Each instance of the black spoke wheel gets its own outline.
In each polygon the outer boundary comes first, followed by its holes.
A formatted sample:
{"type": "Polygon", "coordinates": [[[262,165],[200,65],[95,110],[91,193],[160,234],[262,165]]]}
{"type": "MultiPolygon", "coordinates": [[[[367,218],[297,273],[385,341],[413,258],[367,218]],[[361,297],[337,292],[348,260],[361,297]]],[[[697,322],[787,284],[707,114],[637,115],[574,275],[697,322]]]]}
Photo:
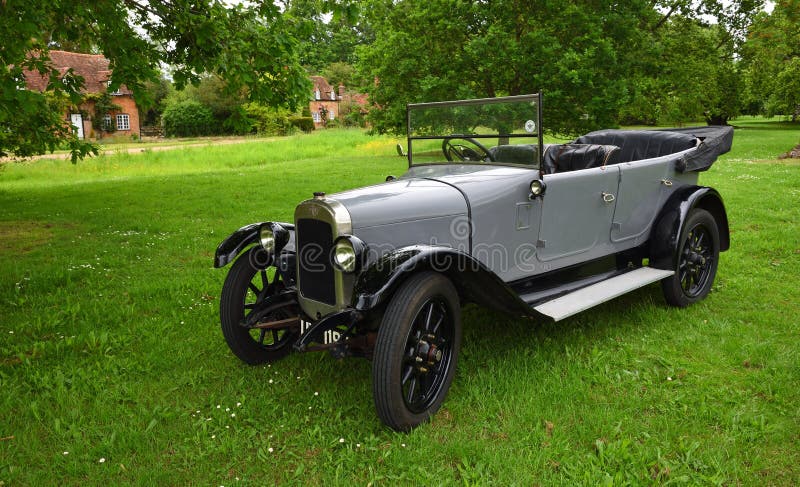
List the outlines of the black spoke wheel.
{"type": "MultiPolygon", "coordinates": [[[[241,360],[252,365],[278,360],[291,352],[291,344],[297,339],[297,333],[290,328],[274,329],[245,328],[241,324],[265,298],[282,289],[282,283],[276,278],[271,279],[268,270],[263,264],[267,259],[264,250],[258,247],[253,247],[238,258],[231,267],[223,287],[220,303],[220,319],[222,332],[231,351],[241,360]]],[[[278,304],[268,308],[259,321],[263,323],[281,320],[297,316],[298,312],[293,305],[278,304]]]]}
{"type": "Polygon", "coordinates": [[[662,281],[662,289],[666,300],[671,306],[684,307],[702,299],[709,293],[715,277],[719,258],[719,231],[713,216],[707,210],[695,209],[688,216],[678,244],[675,274],[662,281]]]}
{"type": "Polygon", "coordinates": [[[373,395],[378,415],[385,424],[398,431],[407,431],[427,420],[437,411],[443,402],[454,376],[461,339],[460,304],[457,292],[451,282],[442,275],[430,271],[412,277],[402,285],[393,297],[385,312],[375,346],[373,369],[373,395]]]}
{"type": "Polygon", "coordinates": [[[475,139],[467,137],[449,137],[442,140],[442,150],[445,156],[448,161],[475,161],[494,162],[494,158],[488,149],[475,139]],[[453,140],[462,140],[470,143],[473,147],[460,143],[454,143],[453,140]]]}

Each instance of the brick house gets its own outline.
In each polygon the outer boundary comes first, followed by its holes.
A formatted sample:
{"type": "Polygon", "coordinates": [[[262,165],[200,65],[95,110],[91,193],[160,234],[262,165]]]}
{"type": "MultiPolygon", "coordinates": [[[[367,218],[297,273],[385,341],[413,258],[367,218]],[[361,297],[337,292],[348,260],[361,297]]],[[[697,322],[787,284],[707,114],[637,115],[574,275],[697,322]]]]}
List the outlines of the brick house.
{"type": "MultiPolygon", "coordinates": [[[[121,85],[117,91],[109,93],[112,97],[113,104],[118,105],[120,109],[108,113],[100,124],[103,129],[97,130],[93,127],[92,118],[95,113],[95,102],[88,98],[75,111],[65,114],[65,121],[72,124],[80,138],[101,138],[106,134],[123,135],[140,135],[139,112],[131,92],[125,85],[121,85]]],[[[102,55],[85,54],[54,50],[49,52],[52,66],[64,74],[70,68],[84,79],[83,94],[101,94],[107,90],[112,74],[109,68],[109,60],[102,55]]],[[[26,87],[30,90],[45,92],[49,79],[37,72],[25,71],[26,87]]]]}
{"type": "Polygon", "coordinates": [[[367,95],[347,92],[344,85],[340,85],[335,89],[331,86],[325,78],[321,76],[310,76],[313,86],[312,100],[309,103],[309,107],[314,123],[315,128],[323,127],[328,121],[336,120],[341,116],[343,111],[353,110],[356,106],[360,111],[365,112],[367,105],[367,95]]]}

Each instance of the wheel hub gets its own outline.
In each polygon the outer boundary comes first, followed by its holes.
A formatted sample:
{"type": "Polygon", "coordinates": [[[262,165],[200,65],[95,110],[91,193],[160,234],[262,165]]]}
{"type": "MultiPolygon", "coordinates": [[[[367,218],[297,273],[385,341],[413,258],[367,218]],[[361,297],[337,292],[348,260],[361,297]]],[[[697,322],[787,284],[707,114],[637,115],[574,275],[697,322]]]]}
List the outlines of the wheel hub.
{"type": "Polygon", "coordinates": [[[431,336],[426,336],[425,339],[421,339],[417,344],[416,351],[416,356],[417,370],[422,373],[426,373],[430,371],[429,367],[437,365],[443,358],[443,352],[435,344],[428,341],[426,339],[431,339],[431,336]]]}

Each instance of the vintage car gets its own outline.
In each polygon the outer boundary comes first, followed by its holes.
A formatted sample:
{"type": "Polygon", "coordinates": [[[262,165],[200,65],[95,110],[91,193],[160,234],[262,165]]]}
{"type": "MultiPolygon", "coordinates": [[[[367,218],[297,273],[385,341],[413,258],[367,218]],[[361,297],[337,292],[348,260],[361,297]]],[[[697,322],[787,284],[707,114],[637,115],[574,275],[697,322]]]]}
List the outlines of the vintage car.
{"type": "Polygon", "coordinates": [[[721,196],[711,187],[698,186],[698,175],[731,147],[732,131],[728,126],[660,130],[604,130],[588,133],[569,143],[544,145],[541,122],[541,95],[534,95],[407,105],[407,145],[408,171],[400,177],[388,176],[384,183],[329,195],[319,190],[296,207],[293,222],[257,222],[240,228],[218,246],[215,257],[216,268],[233,262],[222,289],[220,308],[221,330],[233,354],[250,365],[274,361],[293,351],[328,351],[336,357],[361,356],[372,360],[373,398],[379,419],[394,430],[407,431],[430,418],[441,405],[454,377],[462,338],[461,306],[472,301],[523,318],[560,320],[638,288],[658,281],[668,305],[684,307],[707,296],[717,272],[719,253],[729,248],[728,220],[721,196]]]}

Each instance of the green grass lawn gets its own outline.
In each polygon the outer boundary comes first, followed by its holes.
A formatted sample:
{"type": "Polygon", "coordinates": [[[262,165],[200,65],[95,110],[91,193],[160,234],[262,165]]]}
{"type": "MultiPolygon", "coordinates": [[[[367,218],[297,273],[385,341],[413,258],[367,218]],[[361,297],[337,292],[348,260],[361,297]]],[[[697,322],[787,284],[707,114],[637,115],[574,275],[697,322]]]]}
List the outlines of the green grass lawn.
{"type": "Polygon", "coordinates": [[[800,227],[800,164],[774,158],[800,142],[798,126],[758,120],[740,120],[732,151],[701,176],[701,183],[716,187],[726,200],[731,230],[731,251],[723,253],[714,290],[706,300],[685,310],[667,308],[655,284],[558,323],[524,321],[472,306],[465,309],[463,350],[456,379],[443,408],[431,423],[404,435],[383,428],[372,407],[370,363],[361,359],[334,360],[326,354],[293,355],[270,366],[246,367],[229,353],[218,327],[218,299],[226,271],[211,267],[216,244],[241,225],[260,220],[290,220],[296,203],[317,191],[332,192],[383,181],[387,174],[403,174],[406,161],[394,154],[396,140],[340,130],[266,141],[138,154],[110,154],[76,164],[50,160],[3,166],[0,176],[0,485],[268,485],[276,482],[345,485],[374,483],[538,485],[657,484],[800,485],[800,227]]]}

